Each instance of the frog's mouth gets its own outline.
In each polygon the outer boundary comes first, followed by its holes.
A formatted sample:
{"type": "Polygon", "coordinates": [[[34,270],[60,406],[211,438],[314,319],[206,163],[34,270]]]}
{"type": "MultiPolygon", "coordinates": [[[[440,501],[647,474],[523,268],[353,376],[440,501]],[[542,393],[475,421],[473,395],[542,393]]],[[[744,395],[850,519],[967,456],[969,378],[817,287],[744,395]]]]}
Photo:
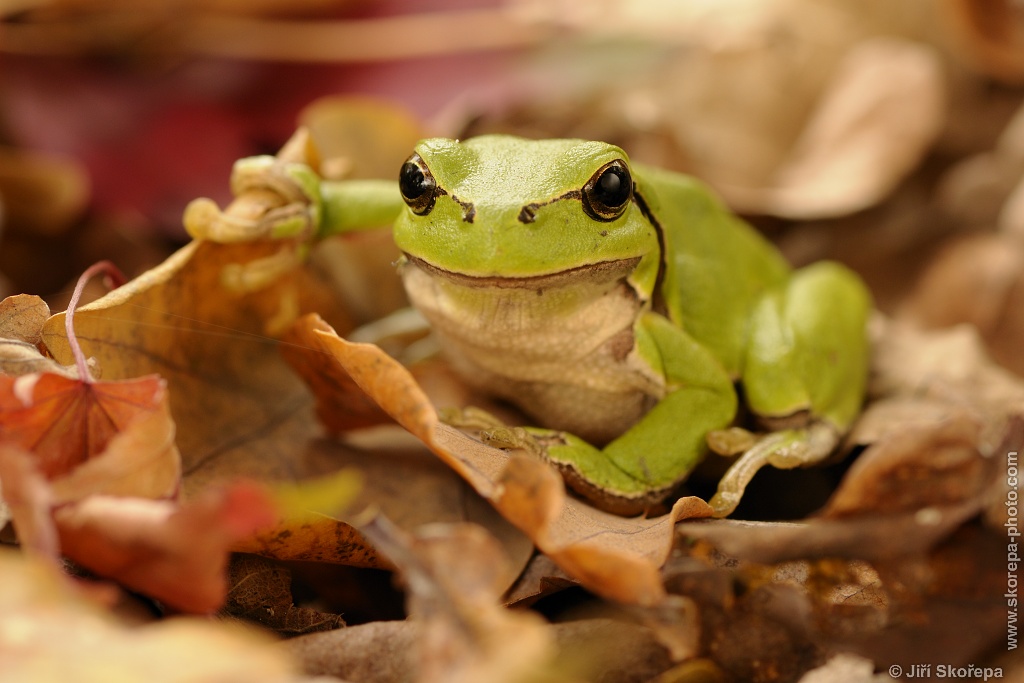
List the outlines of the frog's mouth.
{"type": "Polygon", "coordinates": [[[478,288],[508,288],[542,290],[584,283],[613,282],[623,279],[635,270],[642,257],[632,257],[587,264],[547,274],[520,276],[484,276],[470,275],[447,270],[404,252],[405,266],[412,265],[433,277],[444,279],[465,287],[478,288]]]}

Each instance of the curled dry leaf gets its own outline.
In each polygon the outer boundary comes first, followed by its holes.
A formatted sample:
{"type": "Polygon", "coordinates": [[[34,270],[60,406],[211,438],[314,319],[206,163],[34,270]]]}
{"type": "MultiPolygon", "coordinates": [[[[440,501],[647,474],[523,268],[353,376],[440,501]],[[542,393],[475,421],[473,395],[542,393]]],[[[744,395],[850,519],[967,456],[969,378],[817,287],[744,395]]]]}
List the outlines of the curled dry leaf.
{"type": "Polygon", "coordinates": [[[8,550],[0,553],[0,645],[4,680],[54,682],[75,680],[85,683],[99,683],[117,680],[144,680],[156,683],[183,683],[201,680],[216,683],[244,680],[254,683],[299,683],[303,680],[292,661],[258,633],[201,619],[181,617],[141,626],[125,627],[89,600],[54,568],[8,550]]]}
{"type": "Polygon", "coordinates": [[[950,10],[950,24],[958,41],[958,47],[963,55],[981,72],[1007,83],[1019,85],[1024,82],[1024,11],[1015,0],[952,0],[947,4],[950,10]]]}
{"type": "Polygon", "coordinates": [[[178,489],[180,473],[179,455],[174,444],[174,424],[168,408],[166,386],[159,377],[151,376],[133,380],[98,382],[86,382],[51,373],[35,374],[18,377],[0,376],[0,427],[3,440],[33,453],[43,474],[54,482],[59,502],[80,499],[91,494],[100,493],[158,498],[173,495],[178,489]]]}
{"type": "Polygon", "coordinates": [[[20,544],[27,552],[41,558],[55,560],[59,555],[59,541],[52,519],[52,492],[48,483],[36,468],[32,455],[15,446],[0,443],[0,528],[9,521],[13,522],[20,544]]]}
{"type": "MultiPolygon", "coordinates": [[[[321,177],[329,179],[392,179],[417,142],[428,135],[418,120],[407,110],[384,101],[364,97],[328,96],[317,100],[305,107],[299,116],[299,124],[308,130],[322,160],[318,169],[321,177]]],[[[313,264],[326,273],[335,285],[346,307],[361,324],[374,320],[408,304],[400,278],[394,277],[394,263],[400,254],[389,229],[362,232],[340,239],[327,239],[315,252],[313,264]]]]}
{"type": "MultiPolygon", "coordinates": [[[[207,488],[243,477],[273,484],[311,479],[351,466],[363,472],[363,487],[354,506],[374,503],[405,529],[431,521],[477,520],[508,541],[506,547],[523,566],[532,552],[528,542],[474,495],[451,471],[422,452],[376,450],[371,453],[324,439],[309,391],[281,356],[279,340],[266,335],[267,320],[285,320],[304,311],[315,310],[345,329],[348,325],[329,288],[311,269],[297,268],[253,291],[230,290],[221,283],[226,268],[274,255],[279,245],[264,243],[224,245],[195,241],[155,268],[75,313],[75,326],[85,351],[99,362],[105,377],[116,379],[158,372],[166,383],[168,404],[177,424],[176,441],[182,457],[184,498],[195,498],[207,488]],[[399,466],[408,476],[395,477],[399,466]]],[[[236,549],[282,559],[323,561],[377,567],[381,560],[363,537],[349,525],[321,514],[313,519],[303,514],[287,518],[277,526],[238,543],[236,549]]],[[[71,360],[62,313],[50,318],[43,331],[44,344],[58,360],[71,360]]]]}
{"type": "Polygon", "coordinates": [[[1024,246],[1021,239],[1002,234],[972,236],[947,244],[939,253],[919,280],[900,312],[901,318],[926,328],[940,328],[967,322],[975,327],[996,359],[1007,367],[1019,373],[1024,373],[1024,358],[1019,351],[1024,335],[1024,246]]]}
{"type": "MultiPolygon", "coordinates": [[[[0,338],[4,339],[21,341],[34,346],[41,341],[41,332],[43,325],[50,314],[49,308],[43,299],[34,295],[20,294],[5,298],[0,303],[0,338]]],[[[5,374],[24,374],[7,372],[5,374]]]]}
{"type": "Polygon", "coordinates": [[[968,324],[941,330],[924,330],[900,321],[887,321],[879,316],[875,326],[870,394],[877,397],[914,397],[922,401],[929,400],[967,409],[983,417],[983,425],[995,427],[997,439],[1004,429],[1007,418],[1024,412],[1024,380],[994,363],[988,355],[976,330],[968,324]]]}
{"type": "MultiPolygon", "coordinates": [[[[75,343],[69,344],[76,360],[76,378],[65,372],[33,372],[16,376],[0,375],[0,442],[31,452],[35,467],[53,483],[53,505],[80,500],[94,494],[124,495],[151,498],[169,497],[177,493],[180,477],[180,458],[174,443],[175,426],[168,409],[165,383],[156,375],[119,381],[97,381],[91,378],[85,358],[75,343]]],[[[48,309],[43,303],[28,297],[13,297],[0,304],[0,322],[9,333],[26,342],[38,342],[48,309]]],[[[73,310],[86,283],[98,271],[120,275],[105,261],[88,269],[80,280],[71,301],[73,310]]]]}
{"type": "MultiPolygon", "coordinates": [[[[308,675],[326,675],[364,683],[404,683],[418,680],[415,654],[417,642],[425,625],[418,620],[374,622],[323,633],[310,634],[287,641],[281,645],[300,662],[308,675]]],[[[603,683],[647,683],[656,675],[668,669],[671,663],[668,655],[646,627],[604,619],[582,619],[548,626],[558,650],[552,670],[556,672],[575,671],[603,683]]]]}
{"type": "Polygon", "coordinates": [[[537,460],[488,446],[440,422],[434,407],[408,371],[374,345],[348,343],[313,315],[299,321],[300,334],[331,358],[397,422],[416,436],[509,520],[530,537],[534,543],[572,577],[600,595],[626,603],[654,606],[666,598],[657,569],[664,562],[671,544],[673,524],[679,519],[710,516],[711,510],[703,500],[692,497],[681,499],[670,514],[652,519],[626,519],[595,509],[566,494],[561,477],[551,468],[537,460]]]}
{"type": "Polygon", "coordinates": [[[729,673],[744,680],[759,666],[789,666],[810,654],[802,669],[820,664],[830,653],[852,651],[871,657],[877,668],[911,660],[965,665],[1005,645],[1006,515],[1008,454],[1024,448],[1024,381],[992,364],[969,329],[929,333],[877,319],[871,402],[849,437],[856,444],[870,444],[850,468],[823,512],[800,523],[758,522],[728,520],[681,522],[677,527],[681,542],[665,572],[668,589],[693,597],[701,609],[704,638],[713,657],[729,673]],[[962,633],[962,623],[973,624],[969,634],[962,633]],[[728,645],[737,640],[745,645],[740,649],[728,645]]]}
{"type": "Polygon", "coordinates": [[[718,186],[729,201],[743,210],[801,219],[843,216],[871,206],[886,196],[918,163],[941,130],[944,95],[939,57],[932,49],[907,41],[877,38],[860,43],[849,51],[838,67],[793,149],[764,188],[718,186]]]}
{"type": "Polygon", "coordinates": [[[53,488],[39,473],[30,455],[10,445],[0,445],[0,488],[8,502],[20,543],[38,556],[56,561],[61,554],[96,574],[153,597],[175,609],[188,612],[208,613],[217,609],[224,600],[226,589],[224,575],[228,548],[239,539],[276,520],[276,508],[267,490],[248,483],[238,483],[227,489],[209,492],[184,506],[165,500],[93,494],[56,506],[53,488]]]}
{"type": "Polygon", "coordinates": [[[161,601],[178,610],[206,614],[217,610],[223,603],[227,589],[225,577],[228,549],[238,540],[276,521],[275,505],[264,488],[248,483],[238,483],[221,491],[210,491],[180,507],[170,502],[105,496],[94,496],[56,510],[55,519],[63,552],[84,567],[161,601]]]}
{"type": "Polygon", "coordinates": [[[41,343],[41,333],[43,326],[50,315],[49,307],[39,296],[20,294],[5,298],[0,303],[0,374],[17,377],[26,374],[47,372],[72,377],[78,377],[75,368],[62,366],[41,354],[37,346],[41,343]]]}
{"type": "Polygon", "coordinates": [[[360,525],[361,529],[398,569],[407,588],[407,600],[410,617],[421,624],[417,640],[417,680],[423,683],[471,683],[476,681],[513,682],[530,679],[545,671],[554,653],[553,637],[539,616],[528,612],[507,610],[499,604],[498,598],[510,582],[511,568],[495,539],[475,525],[428,525],[412,536],[402,532],[384,518],[378,516],[360,525]]]}
{"type": "Polygon", "coordinates": [[[994,150],[975,155],[961,162],[946,173],[939,187],[939,202],[945,212],[958,222],[989,231],[994,225],[999,231],[963,237],[947,242],[931,261],[899,312],[900,318],[928,328],[937,328],[968,322],[976,327],[996,360],[1019,374],[1024,374],[1024,357],[1018,352],[1024,337],[1024,182],[1024,107],[1020,107],[1000,136],[994,150]]]}

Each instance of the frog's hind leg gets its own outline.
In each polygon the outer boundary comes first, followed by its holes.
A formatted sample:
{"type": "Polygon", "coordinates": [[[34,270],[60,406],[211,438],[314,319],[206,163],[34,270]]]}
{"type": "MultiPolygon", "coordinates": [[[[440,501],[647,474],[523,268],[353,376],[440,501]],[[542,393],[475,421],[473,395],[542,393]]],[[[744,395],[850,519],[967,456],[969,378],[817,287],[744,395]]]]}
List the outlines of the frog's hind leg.
{"type": "Polygon", "coordinates": [[[723,428],[733,420],[737,407],[737,397],[729,375],[707,350],[662,316],[650,313],[643,316],[636,327],[636,351],[650,367],[658,368],[666,383],[666,394],[639,422],[601,450],[570,434],[545,430],[530,430],[543,445],[545,458],[560,469],[571,487],[603,508],[621,514],[637,514],[661,500],[690,473],[707,452],[705,438],[708,431],[723,428]]]}
{"type": "Polygon", "coordinates": [[[853,272],[834,262],[821,262],[797,271],[786,286],[767,292],[753,313],[742,379],[749,408],[767,425],[786,424],[788,428],[770,434],[740,457],[723,478],[712,504],[722,517],[733,510],[744,488],[759,468],[765,465],[788,468],[818,463],[829,456],[860,410],[866,387],[869,357],[869,347],[866,327],[872,301],[865,287],[853,272]]]}
{"type": "Polygon", "coordinates": [[[753,312],[742,379],[748,405],[755,414],[766,420],[781,420],[807,410],[813,418],[827,421],[844,430],[859,412],[866,385],[869,351],[866,326],[871,304],[868,292],[857,276],[841,265],[830,262],[820,262],[797,271],[785,286],[771,291],[762,298],[753,312]]]}

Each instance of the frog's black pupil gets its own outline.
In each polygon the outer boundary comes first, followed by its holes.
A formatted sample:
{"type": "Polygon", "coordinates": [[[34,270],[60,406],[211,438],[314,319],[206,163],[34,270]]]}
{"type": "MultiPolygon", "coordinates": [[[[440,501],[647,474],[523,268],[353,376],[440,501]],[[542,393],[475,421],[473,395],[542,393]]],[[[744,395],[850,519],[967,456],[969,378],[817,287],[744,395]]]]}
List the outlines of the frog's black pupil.
{"type": "Polygon", "coordinates": [[[613,221],[623,214],[632,196],[633,188],[632,180],[628,169],[622,161],[613,161],[601,168],[587,183],[583,188],[582,197],[583,209],[591,217],[600,221],[613,221]]]}
{"type": "MultiPolygon", "coordinates": [[[[602,175],[599,183],[601,191],[605,196],[615,197],[621,186],[621,181],[618,175],[613,172],[607,172],[602,175]]],[[[614,202],[607,202],[608,203],[614,204],[614,202]]]]}
{"type": "Polygon", "coordinates": [[[595,199],[606,207],[613,208],[620,207],[629,200],[631,189],[627,173],[623,168],[612,166],[605,170],[601,175],[595,187],[595,199]]]}
{"type": "Polygon", "coordinates": [[[400,184],[403,195],[410,199],[417,199],[430,189],[430,185],[426,180],[425,176],[421,169],[414,163],[408,162],[402,167],[400,178],[400,184]]]}

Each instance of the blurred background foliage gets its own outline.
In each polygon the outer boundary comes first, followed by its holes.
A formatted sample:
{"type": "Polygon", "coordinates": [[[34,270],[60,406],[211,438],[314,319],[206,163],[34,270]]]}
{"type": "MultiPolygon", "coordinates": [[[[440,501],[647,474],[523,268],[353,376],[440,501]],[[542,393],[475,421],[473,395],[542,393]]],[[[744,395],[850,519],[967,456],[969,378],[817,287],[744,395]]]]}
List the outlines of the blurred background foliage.
{"type": "Polygon", "coordinates": [[[603,139],[623,145],[634,158],[693,173],[711,183],[731,205],[771,235],[797,264],[826,256],[842,259],[866,275],[885,311],[901,307],[941,243],[967,233],[990,232],[1024,222],[1012,201],[1024,167],[1024,124],[1010,125],[1024,95],[1024,7],[1011,0],[211,0],[0,0],[0,293],[39,292],[60,308],[67,283],[90,262],[111,257],[132,275],[158,262],[184,239],[181,210],[195,196],[228,201],[228,173],[235,158],[276,151],[301,120],[339,160],[337,175],[390,176],[418,135],[460,136],[493,131],[603,139]],[[380,99],[392,109],[352,97],[380,99]]]}

